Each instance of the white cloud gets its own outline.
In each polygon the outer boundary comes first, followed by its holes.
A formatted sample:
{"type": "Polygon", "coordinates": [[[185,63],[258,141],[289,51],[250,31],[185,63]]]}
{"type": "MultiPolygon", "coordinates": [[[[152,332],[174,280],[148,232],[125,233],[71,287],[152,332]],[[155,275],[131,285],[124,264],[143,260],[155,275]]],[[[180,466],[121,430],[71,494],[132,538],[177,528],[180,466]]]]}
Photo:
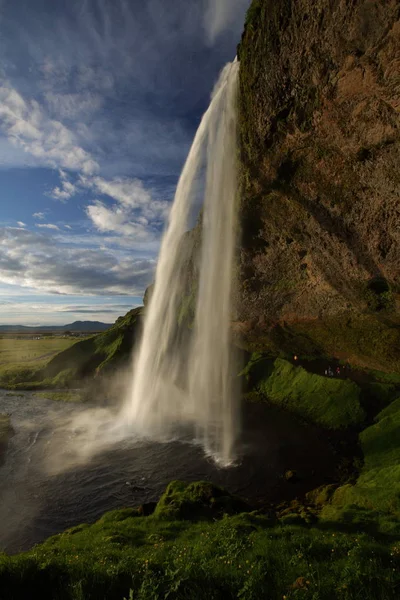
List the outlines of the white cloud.
{"type": "Polygon", "coordinates": [[[35,100],[26,101],[11,85],[3,84],[0,88],[0,123],[3,130],[11,142],[22,148],[44,164],[56,168],[60,167],[82,172],[86,174],[92,174],[99,170],[99,165],[88,152],[78,145],[73,133],[59,121],[50,119],[35,100]]]}
{"type": "Polygon", "coordinates": [[[75,195],[77,191],[77,187],[69,181],[68,176],[63,170],[59,170],[59,173],[61,181],[61,186],[56,186],[48,195],[55,199],[59,200],[63,202],[75,195]]]}
{"type": "Polygon", "coordinates": [[[64,227],[70,230],[72,230],[72,227],[70,225],[66,224],[65,226],[64,224],[64,227]]]}
{"type": "Polygon", "coordinates": [[[116,201],[113,205],[109,206],[98,200],[86,207],[86,213],[98,231],[117,234],[128,237],[139,243],[155,241],[160,235],[160,230],[163,226],[167,217],[170,205],[167,201],[153,199],[149,190],[147,191],[139,179],[117,178],[109,181],[101,177],[88,178],[83,176],[80,183],[116,201]]]}
{"type": "Polygon", "coordinates": [[[129,211],[124,207],[116,205],[109,208],[99,201],[94,202],[96,203],[87,207],[87,214],[97,229],[101,232],[112,232],[132,237],[136,241],[140,242],[154,240],[155,234],[146,225],[134,220],[129,211]]]}
{"type": "Polygon", "coordinates": [[[109,296],[116,295],[141,295],[152,280],[155,266],[155,259],[127,257],[123,251],[109,250],[63,244],[58,246],[56,239],[50,235],[16,228],[1,228],[0,233],[0,283],[22,286],[48,293],[109,296]]]}
{"type": "Polygon", "coordinates": [[[41,228],[43,228],[53,230],[59,230],[59,228],[58,226],[54,224],[50,224],[46,223],[47,224],[36,224],[36,227],[41,228]]]}
{"type": "Polygon", "coordinates": [[[166,201],[153,199],[149,190],[145,189],[144,185],[139,179],[119,178],[109,180],[99,177],[92,178],[94,179],[80,178],[86,185],[93,188],[99,193],[106,195],[120,203],[119,211],[124,211],[127,218],[130,213],[132,218],[134,213],[137,221],[144,225],[151,222],[159,224],[163,224],[168,214],[170,203],[166,201]]]}
{"type": "Polygon", "coordinates": [[[52,91],[49,91],[44,94],[44,97],[50,112],[54,117],[62,120],[65,119],[71,119],[84,118],[101,108],[103,101],[99,94],[93,94],[89,92],[79,93],[56,93],[52,91]]]}
{"type": "Polygon", "coordinates": [[[221,33],[234,27],[236,30],[238,19],[243,24],[243,19],[246,8],[250,5],[250,0],[206,0],[206,10],[204,14],[204,26],[208,44],[213,45],[221,33]]]}
{"type": "Polygon", "coordinates": [[[37,219],[44,219],[45,217],[45,213],[43,212],[34,212],[32,216],[37,219]]]}
{"type": "Polygon", "coordinates": [[[17,221],[18,226],[22,228],[25,228],[26,226],[26,224],[25,223],[21,221],[17,221]]]}
{"type": "Polygon", "coordinates": [[[168,214],[170,204],[165,201],[152,199],[150,192],[145,189],[141,181],[137,179],[120,178],[109,181],[99,177],[92,178],[81,178],[81,182],[88,187],[92,187],[96,191],[109,197],[116,201],[115,205],[109,206],[98,200],[88,206],[86,210],[88,216],[96,228],[101,232],[111,232],[130,237],[138,242],[146,242],[151,241],[159,237],[159,231],[162,227],[168,214]]]}
{"type": "Polygon", "coordinates": [[[141,181],[137,179],[117,178],[111,181],[108,181],[100,177],[95,177],[92,182],[92,184],[97,190],[99,192],[108,196],[129,207],[136,207],[143,206],[150,203],[151,199],[150,193],[145,189],[141,181]]]}

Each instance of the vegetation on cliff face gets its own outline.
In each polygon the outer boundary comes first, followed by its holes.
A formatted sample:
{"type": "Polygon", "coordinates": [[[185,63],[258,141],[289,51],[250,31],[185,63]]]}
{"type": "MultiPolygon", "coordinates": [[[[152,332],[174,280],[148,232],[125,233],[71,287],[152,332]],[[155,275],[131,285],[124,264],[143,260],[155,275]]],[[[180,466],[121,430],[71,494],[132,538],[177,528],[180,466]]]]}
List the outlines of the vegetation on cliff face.
{"type": "Polygon", "coordinates": [[[241,329],[252,349],[263,344],[282,350],[305,354],[319,354],[346,358],[359,365],[389,371],[400,371],[399,296],[400,250],[398,230],[400,181],[398,166],[400,155],[398,76],[398,53],[400,33],[400,8],[396,1],[328,2],[324,0],[254,0],[248,12],[245,30],[238,51],[240,62],[240,118],[242,181],[242,211],[241,288],[238,295],[241,329]]]}

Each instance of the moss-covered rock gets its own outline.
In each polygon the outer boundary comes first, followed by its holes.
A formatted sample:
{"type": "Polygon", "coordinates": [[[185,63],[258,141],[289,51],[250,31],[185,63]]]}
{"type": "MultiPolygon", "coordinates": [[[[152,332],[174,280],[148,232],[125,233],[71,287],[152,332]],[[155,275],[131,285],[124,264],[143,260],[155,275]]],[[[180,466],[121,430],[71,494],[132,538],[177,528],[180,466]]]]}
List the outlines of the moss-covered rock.
{"type": "Polygon", "coordinates": [[[246,503],[240,499],[233,496],[221,488],[218,487],[209,482],[202,482],[187,483],[180,481],[173,481],[168,486],[165,492],[160,499],[155,510],[154,514],[156,518],[179,519],[197,519],[215,517],[224,514],[233,514],[250,510],[246,503]]]}
{"type": "Polygon", "coordinates": [[[282,359],[271,360],[260,354],[254,354],[243,372],[248,381],[249,386],[256,389],[258,393],[270,402],[297,414],[310,421],[329,429],[341,429],[352,426],[358,426],[363,422],[365,415],[360,402],[360,389],[357,384],[351,381],[322,376],[309,372],[282,359]]]}
{"type": "Polygon", "coordinates": [[[393,402],[376,417],[376,423],[365,429],[360,435],[360,442],[364,457],[364,464],[359,477],[354,485],[347,484],[338,488],[333,495],[331,503],[323,511],[323,517],[328,520],[338,520],[343,519],[352,520],[360,518],[380,526],[383,530],[396,528],[400,533],[400,403],[399,399],[393,402]]]}

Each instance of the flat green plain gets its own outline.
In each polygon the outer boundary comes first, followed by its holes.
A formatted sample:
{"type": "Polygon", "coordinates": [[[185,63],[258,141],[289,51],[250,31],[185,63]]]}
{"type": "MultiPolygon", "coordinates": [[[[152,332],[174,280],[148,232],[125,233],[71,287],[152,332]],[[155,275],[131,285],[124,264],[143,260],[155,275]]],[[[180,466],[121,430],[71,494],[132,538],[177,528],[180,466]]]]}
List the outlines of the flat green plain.
{"type": "Polygon", "coordinates": [[[0,338],[0,385],[5,385],[17,375],[26,371],[33,371],[44,367],[55,355],[71,346],[82,338],[72,337],[50,336],[40,337],[40,339],[32,339],[33,336],[21,337],[12,338],[8,337],[0,338]]]}

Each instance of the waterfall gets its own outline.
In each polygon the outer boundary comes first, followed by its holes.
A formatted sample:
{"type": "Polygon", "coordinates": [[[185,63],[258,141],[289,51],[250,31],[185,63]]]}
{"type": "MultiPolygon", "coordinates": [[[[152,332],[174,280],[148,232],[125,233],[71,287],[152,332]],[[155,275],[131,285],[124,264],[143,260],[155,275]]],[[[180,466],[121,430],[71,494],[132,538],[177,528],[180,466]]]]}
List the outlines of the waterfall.
{"type": "Polygon", "coordinates": [[[156,272],[154,289],[146,313],[140,346],[134,357],[132,384],[122,414],[125,425],[142,435],[158,439],[167,439],[186,428],[194,432],[195,438],[221,464],[230,464],[235,458],[235,445],[239,424],[236,387],[233,383],[235,373],[230,330],[232,290],[234,275],[234,255],[236,239],[236,149],[238,61],[224,66],[214,90],[209,107],[203,116],[179,180],[166,232],[162,241],[156,272]],[[199,192],[198,177],[205,171],[201,235],[201,248],[198,266],[198,286],[195,319],[189,341],[179,342],[178,315],[184,294],[184,279],[181,272],[182,259],[181,254],[183,236],[189,228],[189,220],[199,192]]]}

